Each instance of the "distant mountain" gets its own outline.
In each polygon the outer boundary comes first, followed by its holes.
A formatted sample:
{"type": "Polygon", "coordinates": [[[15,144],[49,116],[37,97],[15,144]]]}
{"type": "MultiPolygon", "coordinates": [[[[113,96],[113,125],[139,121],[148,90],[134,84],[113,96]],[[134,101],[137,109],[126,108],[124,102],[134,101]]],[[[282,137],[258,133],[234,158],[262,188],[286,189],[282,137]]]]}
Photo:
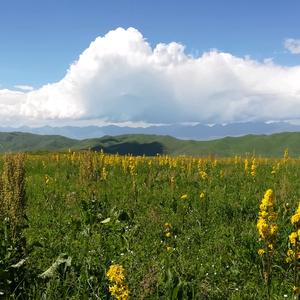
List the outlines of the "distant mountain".
{"type": "Polygon", "coordinates": [[[179,140],[170,136],[154,135],[135,135],[105,136],[101,138],[80,140],[72,139],[60,136],[48,135],[39,135],[27,133],[14,132],[12,133],[0,133],[0,152],[29,151],[65,151],[70,148],[73,150],[80,150],[89,149],[97,151],[102,149],[107,153],[131,154],[136,155],[148,155],[153,156],[157,154],[186,155],[203,156],[212,155],[223,156],[253,154],[267,156],[282,156],[285,148],[288,148],[291,156],[300,156],[300,133],[284,133],[269,135],[250,135],[239,137],[228,137],[220,139],[207,141],[179,140]]]}
{"type": "Polygon", "coordinates": [[[270,134],[284,132],[300,132],[300,125],[293,125],[287,122],[268,123],[258,122],[246,122],[244,123],[235,123],[224,125],[215,125],[211,126],[199,124],[195,125],[184,125],[178,124],[158,126],[151,126],[146,128],[140,127],[136,128],[128,127],[122,127],[114,125],[102,126],[95,126],[77,127],[71,126],[55,127],[47,126],[35,128],[23,126],[18,128],[6,127],[0,127],[0,132],[14,132],[14,131],[48,135],[60,135],[71,138],[76,139],[98,138],[107,135],[114,136],[128,134],[145,134],[168,135],[181,139],[208,140],[230,136],[240,136],[250,134],[270,134]]]}

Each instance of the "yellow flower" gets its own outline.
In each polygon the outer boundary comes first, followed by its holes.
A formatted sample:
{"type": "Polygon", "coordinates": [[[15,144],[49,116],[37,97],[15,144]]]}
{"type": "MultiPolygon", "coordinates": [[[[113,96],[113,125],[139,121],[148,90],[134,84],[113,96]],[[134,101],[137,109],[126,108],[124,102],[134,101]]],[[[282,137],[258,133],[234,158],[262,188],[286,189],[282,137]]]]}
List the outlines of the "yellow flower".
{"type": "Polygon", "coordinates": [[[183,194],[180,198],[181,200],[185,200],[188,199],[188,195],[187,194],[183,194]]]}
{"type": "Polygon", "coordinates": [[[298,225],[300,222],[300,201],[296,212],[291,218],[291,223],[294,225],[298,225]]]}
{"type": "Polygon", "coordinates": [[[45,184],[48,185],[50,181],[50,177],[47,175],[45,175],[45,184]]]}
{"type": "Polygon", "coordinates": [[[278,226],[275,224],[271,224],[270,229],[270,233],[271,235],[275,235],[276,234],[278,230],[278,226]]]}
{"type": "Polygon", "coordinates": [[[166,229],[166,230],[170,230],[168,229],[172,228],[172,225],[169,223],[165,223],[164,226],[166,229]]]}
{"type": "Polygon", "coordinates": [[[248,172],[248,166],[249,164],[248,159],[245,159],[244,164],[244,168],[246,175],[248,172]]]}
{"type": "Polygon", "coordinates": [[[199,199],[204,199],[205,197],[205,193],[203,192],[201,192],[199,196],[201,198],[199,199]]]}
{"type": "Polygon", "coordinates": [[[255,177],[256,175],[257,163],[256,165],[256,161],[255,157],[252,161],[251,169],[251,173],[252,177],[255,177]]]}
{"type": "Polygon", "coordinates": [[[108,276],[109,281],[117,283],[122,283],[124,281],[125,277],[124,272],[124,268],[120,265],[111,265],[109,268],[109,269],[106,274],[107,278],[108,276]]]}
{"type": "Polygon", "coordinates": [[[289,257],[293,257],[294,255],[294,251],[290,249],[287,251],[287,256],[289,257]]]}
{"type": "Polygon", "coordinates": [[[263,256],[265,254],[265,250],[263,249],[259,249],[258,252],[259,256],[263,256]]]}
{"type": "Polygon", "coordinates": [[[257,227],[259,234],[262,239],[266,239],[267,235],[268,237],[269,230],[268,230],[269,228],[267,223],[265,219],[263,218],[259,218],[257,223],[257,227]]]}
{"type": "Polygon", "coordinates": [[[129,293],[127,285],[123,284],[114,284],[109,286],[109,291],[113,297],[114,296],[117,300],[127,300],[129,296],[129,293]]]}
{"type": "Polygon", "coordinates": [[[292,245],[296,245],[297,237],[298,239],[298,234],[296,232],[292,232],[289,236],[289,239],[292,245]]]}
{"type": "Polygon", "coordinates": [[[168,246],[166,248],[167,252],[171,252],[172,251],[172,247],[168,246]]]}
{"type": "Polygon", "coordinates": [[[208,176],[206,172],[204,171],[200,171],[199,174],[200,178],[204,180],[208,178],[208,176]]]}
{"type": "Polygon", "coordinates": [[[278,226],[274,223],[273,223],[276,219],[276,215],[273,210],[274,201],[273,192],[270,188],[265,193],[260,205],[260,209],[259,216],[257,223],[257,229],[262,240],[266,240],[270,242],[270,238],[271,240],[276,234],[278,230],[278,226]]]}
{"type": "Polygon", "coordinates": [[[169,238],[170,236],[171,238],[171,232],[167,232],[166,231],[165,236],[169,238]]]}
{"type": "Polygon", "coordinates": [[[129,296],[129,292],[128,287],[124,282],[125,281],[124,268],[120,265],[111,265],[108,270],[106,274],[107,277],[110,282],[109,289],[110,294],[113,296],[118,300],[127,300],[129,296]]]}

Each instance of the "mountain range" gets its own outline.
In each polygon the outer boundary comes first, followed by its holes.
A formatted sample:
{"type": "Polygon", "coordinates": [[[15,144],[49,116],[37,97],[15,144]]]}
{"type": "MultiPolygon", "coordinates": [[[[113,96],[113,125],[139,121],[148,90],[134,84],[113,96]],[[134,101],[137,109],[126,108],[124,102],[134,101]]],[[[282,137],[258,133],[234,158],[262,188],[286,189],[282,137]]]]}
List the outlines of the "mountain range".
{"type": "Polygon", "coordinates": [[[272,123],[256,122],[246,122],[242,123],[235,123],[224,125],[217,124],[212,126],[202,124],[190,125],[175,124],[167,125],[145,127],[139,127],[135,128],[131,127],[123,127],[114,125],[100,126],[84,126],[86,127],[70,126],[54,127],[50,126],[36,127],[29,127],[25,126],[16,128],[14,127],[0,127],[0,132],[22,132],[47,135],[59,135],[74,139],[79,139],[98,138],[106,135],[115,136],[127,134],[134,134],[169,135],[181,139],[206,140],[210,140],[230,136],[241,136],[251,134],[259,135],[260,134],[270,134],[284,132],[300,132],[300,125],[294,125],[287,122],[276,122],[272,123]]]}

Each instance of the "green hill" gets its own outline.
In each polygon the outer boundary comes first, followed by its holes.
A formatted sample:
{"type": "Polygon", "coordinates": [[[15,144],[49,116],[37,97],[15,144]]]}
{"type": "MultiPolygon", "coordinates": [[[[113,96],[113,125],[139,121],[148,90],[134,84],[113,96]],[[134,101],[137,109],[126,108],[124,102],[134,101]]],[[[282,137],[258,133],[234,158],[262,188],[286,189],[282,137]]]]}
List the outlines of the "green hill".
{"type": "Polygon", "coordinates": [[[27,133],[15,132],[10,133],[0,133],[0,152],[5,152],[28,151],[53,151],[66,149],[74,146],[79,142],[77,140],[73,140],[62,136],[55,135],[49,136],[51,135],[40,135],[27,133]]]}
{"type": "Polygon", "coordinates": [[[76,140],[56,135],[40,135],[25,133],[14,132],[12,133],[0,133],[0,152],[31,151],[65,151],[69,148],[76,150],[91,149],[97,151],[102,149],[107,153],[112,153],[142,155],[170,154],[175,155],[209,155],[228,156],[238,154],[253,154],[267,156],[282,156],[285,148],[288,148],[291,156],[300,156],[300,133],[284,133],[269,135],[250,135],[239,137],[228,137],[216,140],[205,141],[180,140],[170,136],[148,135],[134,135],[106,136],[96,139],[76,140]]]}

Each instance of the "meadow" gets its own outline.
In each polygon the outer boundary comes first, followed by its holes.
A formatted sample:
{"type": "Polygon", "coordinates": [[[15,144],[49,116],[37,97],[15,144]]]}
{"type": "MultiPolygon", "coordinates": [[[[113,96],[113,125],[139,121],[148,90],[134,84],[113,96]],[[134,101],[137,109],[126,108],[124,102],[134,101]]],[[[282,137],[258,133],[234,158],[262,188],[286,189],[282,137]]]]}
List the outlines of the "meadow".
{"type": "Polygon", "coordinates": [[[102,152],[75,152],[71,151],[64,153],[26,154],[10,154],[1,156],[0,205],[0,298],[7,299],[222,299],[298,299],[299,290],[298,265],[298,227],[297,210],[300,197],[300,159],[289,157],[287,150],[281,158],[268,158],[248,156],[239,156],[223,158],[216,157],[158,156],[153,157],[109,155],[102,152]]]}

